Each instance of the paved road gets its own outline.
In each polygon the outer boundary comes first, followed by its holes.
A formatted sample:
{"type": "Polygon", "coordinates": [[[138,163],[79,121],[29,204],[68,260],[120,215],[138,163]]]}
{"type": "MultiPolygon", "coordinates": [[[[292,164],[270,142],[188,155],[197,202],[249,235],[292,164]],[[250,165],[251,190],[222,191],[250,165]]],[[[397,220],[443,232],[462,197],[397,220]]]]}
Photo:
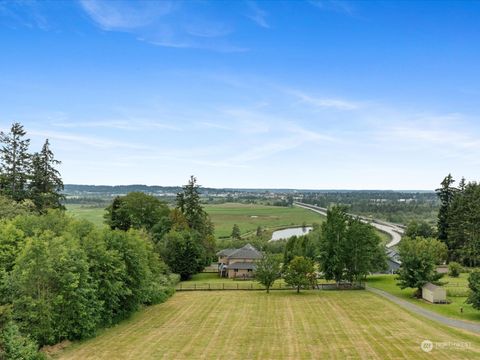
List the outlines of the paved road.
{"type": "MultiPolygon", "coordinates": [[[[371,219],[353,214],[348,214],[348,215],[358,217],[364,222],[369,223],[376,228],[381,231],[387,233],[391,237],[391,241],[387,245],[388,248],[392,247],[396,245],[400,242],[404,230],[398,225],[382,221],[381,220],[371,219]]],[[[302,203],[298,202],[295,202],[294,205],[313,211],[325,216],[327,215],[327,209],[312,205],[302,203]]]]}
{"type": "Polygon", "coordinates": [[[412,312],[416,314],[420,315],[429,319],[443,324],[452,327],[458,328],[458,329],[470,331],[475,333],[480,334],[480,324],[456,319],[449,318],[445,316],[439,314],[423,308],[419,306],[399,298],[398,297],[384,291],[371,287],[367,287],[367,290],[383,297],[412,312]]]}

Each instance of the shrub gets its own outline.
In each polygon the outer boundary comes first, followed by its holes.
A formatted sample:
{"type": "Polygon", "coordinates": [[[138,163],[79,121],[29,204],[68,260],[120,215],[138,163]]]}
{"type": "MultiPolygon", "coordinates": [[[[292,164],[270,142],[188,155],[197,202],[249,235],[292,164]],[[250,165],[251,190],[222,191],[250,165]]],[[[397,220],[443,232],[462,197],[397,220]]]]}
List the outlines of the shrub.
{"type": "Polygon", "coordinates": [[[454,277],[459,277],[459,276],[462,271],[463,270],[461,265],[459,263],[455,262],[450,262],[448,266],[448,270],[449,276],[454,277]]]}
{"type": "Polygon", "coordinates": [[[36,343],[29,338],[22,335],[18,327],[14,322],[9,321],[0,332],[0,359],[23,360],[40,360],[45,359],[45,356],[39,352],[36,343]]]}

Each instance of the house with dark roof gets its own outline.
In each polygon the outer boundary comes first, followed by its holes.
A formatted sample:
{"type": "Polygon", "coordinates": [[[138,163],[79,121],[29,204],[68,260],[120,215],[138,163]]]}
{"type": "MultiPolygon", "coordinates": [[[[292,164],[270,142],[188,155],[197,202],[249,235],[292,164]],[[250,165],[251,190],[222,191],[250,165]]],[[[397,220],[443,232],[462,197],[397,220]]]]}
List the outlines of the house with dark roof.
{"type": "Polygon", "coordinates": [[[222,250],[217,253],[218,259],[218,272],[220,277],[225,277],[235,279],[242,279],[251,278],[254,276],[255,266],[255,262],[262,257],[262,253],[249,244],[239,249],[226,249],[222,250]]]}
{"type": "Polygon", "coordinates": [[[393,249],[387,249],[387,257],[388,273],[392,274],[396,273],[399,269],[401,265],[401,261],[398,252],[393,249]]]}

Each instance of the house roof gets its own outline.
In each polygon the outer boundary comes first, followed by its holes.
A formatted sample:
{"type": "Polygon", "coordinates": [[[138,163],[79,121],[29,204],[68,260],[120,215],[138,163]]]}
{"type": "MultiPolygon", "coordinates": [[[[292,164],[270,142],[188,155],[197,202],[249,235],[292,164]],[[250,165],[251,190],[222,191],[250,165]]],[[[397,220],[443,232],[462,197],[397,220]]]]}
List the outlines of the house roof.
{"type": "Polygon", "coordinates": [[[260,252],[251,245],[250,244],[246,244],[245,246],[239,249],[237,249],[228,255],[225,255],[230,259],[260,259],[262,256],[261,252],[260,252]]]}
{"type": "Polygon", "coordinates": [[[440,288],[440,289],[444,289],[440,286],[438,286],[431,283],[427,283],[422,287],[425,289],[432,291],[434,291],[440,288]]]}
{"type": "Polygon", "coordinates": [[[239,263],[234,263],[227,266],[230,269],[249,270],[247,269],[255,270],[256,266],[255,264],[250,262],[251,263],[243,262],[237,262],[239,263]]]}
{"type": "Polygon", "coordinates": [[[231,254],[237,250],[238,249],[230,248],[226,248],[228,249],[224,249],[216,253],[217,256],[222,257],[227,257],[231,254]]]}

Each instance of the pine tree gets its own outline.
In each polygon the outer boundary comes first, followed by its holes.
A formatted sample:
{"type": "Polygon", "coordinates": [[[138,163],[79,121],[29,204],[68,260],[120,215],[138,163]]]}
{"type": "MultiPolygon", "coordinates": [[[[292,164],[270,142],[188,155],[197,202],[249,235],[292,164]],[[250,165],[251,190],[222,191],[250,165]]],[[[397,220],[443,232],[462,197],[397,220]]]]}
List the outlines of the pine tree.
{"type": "Polygon", "coordinates": [[[9,133],[0,132],[0,142],[2,146],[0,150],[1,165],[0,169],[2,174],[1,182],[0,186],[2,193],[18,201],[26,199],[26,188],[30,164],[30,157],[28,150],[30,140],[25,138],[26,132],[21,124],[15,122],[11,127],[9,133]]]}
{"type": "Polygon", "coordinates": [[[55,159],[54,155],[50,148],[49,140],[47,139],[44,144],[40,153],[36,153],[32,156],[31,169],[32,167],[31,181],[29,185],[30,196],[36,207],[39,212],[43,212],[46,208],[63,208],[61,200],[64,196],[60,193],[64,188],[60,173],[54,166],[61,164],[61,162],[55,159]]]}
{"type": "Polygon", "coordinates": [[[445,243],[448,243],[448,233],[449,221],[448,221],[450,206],[452,201],[455,194],[456,189],[452,185],[455,181],[450,174],[444,178],[444,179],[441,183],[441,188],[436,189],[437,196],[440,198],[441,204],[438,215],[438,238],[445,243]]]}
{"type": "Polygon", "coordinates": [[[203,209],[200,203],[200,199],[199,186],[195,177],[192,175],[188,183],[188,184],[183,186],[183,192],[177,194],[177,206],[184,215],[191,229],[199,231],[201,233],[203,233],[205,229],[207,215],[203,209]]]}
{"type": "Polygon", "coordinates": [[[239,226],[236,224],[234,224],[232,230],[231,236],[233,239],[237,239],[237,240],[241,239],[241,232],[239,226]]]}

